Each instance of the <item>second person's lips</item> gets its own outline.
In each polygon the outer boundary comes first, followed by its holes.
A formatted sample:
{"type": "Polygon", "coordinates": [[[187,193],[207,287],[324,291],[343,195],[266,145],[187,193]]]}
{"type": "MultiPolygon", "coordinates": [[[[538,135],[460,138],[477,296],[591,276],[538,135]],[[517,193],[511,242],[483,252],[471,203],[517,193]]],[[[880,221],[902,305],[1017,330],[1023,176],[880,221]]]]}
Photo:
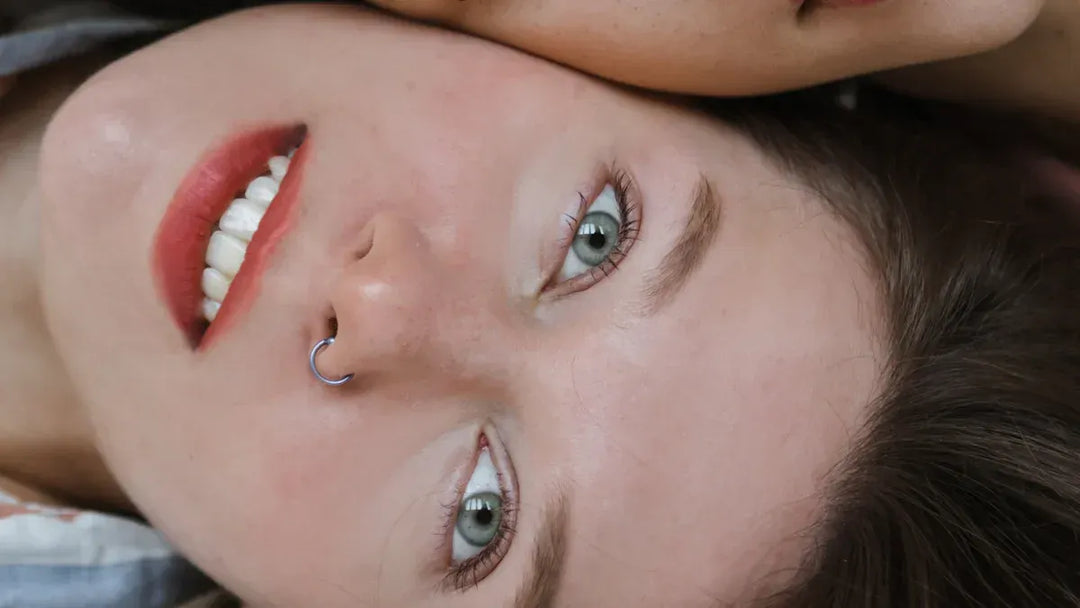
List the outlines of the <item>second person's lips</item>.
{"type": "Polygon", "coordinates": [[[302,126],[280,126],[249,131],[236,135],[208,154],[190,171],[177,190],[160,224],[155,238],[152,264],[158,288],[171,314],[193,348],[204,349],[227,329],[250,304],[258,291],[258,280],[275,245],[290,226],[307,149],[305,141],[306,131],[302,126]]]}
{"type": "Polygon", "coordinates": [[[838,8],[843,7],[866,6],[882,2],[884,0],[814,0],[820,7],[831,7],[838,8]]]}

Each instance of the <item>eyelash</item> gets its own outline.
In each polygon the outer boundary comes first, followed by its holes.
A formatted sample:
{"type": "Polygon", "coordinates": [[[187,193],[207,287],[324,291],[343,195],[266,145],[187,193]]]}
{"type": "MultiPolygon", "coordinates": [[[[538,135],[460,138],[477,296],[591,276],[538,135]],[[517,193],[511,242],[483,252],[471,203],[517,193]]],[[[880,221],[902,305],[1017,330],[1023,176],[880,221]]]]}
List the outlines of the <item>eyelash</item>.
{"type": "MultiPolygon", "coordinates": [[[[614,190],[622,218],[617,241],[611,253],[605,262],[582,274],[560,283],[555,282],[555,275],[550,279],[547,288],[558,291],[558,296],[564,296],[586,289],[617,270],[640,235],[640,204],[634,196],[636,191],[632,177],[627,171],[613,167],[608,172],[608,182],[614,190]]],[[[576,216],[563,215],[569,229],[568,236],[560,244],[560,249],[563,253],[562,260],[568,253],[579,228],[593,202],[579,191],[580,205],[576,216]]]]}
{"type": "MultiPolygon", "coordinates": [[[[446,588],[462,591],[477,587],[483,577],[491,567],[503,559],[508,551],[515,532],[513,505],[504,504],[503,509],[504,516],[500,524],[494,540],[479,554],[451,567],[450,571],[443,577],[443,584],[446,588]]],[[[447,535],[452,534],[457,519],[459,504],[446,506],[446,519],[448,523],[446,530],[447,535]]]]}
{"type": "MultiPolygon", "coordinates": [[[[558,288],[565,295],[587,288],[618,268],[638,238],[640,230],[640,205],[632,195],[635,191],[633,179],[627,171],[611,167],[607,183],[612,186],[622,219],[616,244],[605,262],[576,277],[563,282],[549,285],[551,289],[558,288]]],[[[516,506],[507,492],[503,490],[503,516],[494,540],[477,555],[451,567],[443,579],[443,587],[461,591],[477,587],[481,579],[481,572],[488,570],[504,558],[509,549],[516,531],[516,506]]],[[[569,237],[560,244],[563,256],[567,255],[580,225],[593,202],[579,192],[580,206],[576,216],[565,215],[569,230],[569,237]]],[[[443,505],[444,513],[443,538],[452,538],[457,522],[465,487],[461,487],[453,503],[443,505]]],[[[502,486],[502,472],[499,477],[502,486]]]]}
{"type": "MultiPolygon", "coordinates": [[[[442,584],[444,588],[462,591],[477,587],[482,578],[488,574],[493,566],[499,563],[506,556],[516,532],[516,504],[511,494],[505,490],[502,471],[497,472],[503,503],[502,509],[503,515],[494,540],[478,554],[456,565],[452,565],[449,571],[443,578],[442,584]]],[[[442,505],[444,510],[443,538],[452,538],[466,487],[463,485],[456,494],[457,501],[442,505]]]]}

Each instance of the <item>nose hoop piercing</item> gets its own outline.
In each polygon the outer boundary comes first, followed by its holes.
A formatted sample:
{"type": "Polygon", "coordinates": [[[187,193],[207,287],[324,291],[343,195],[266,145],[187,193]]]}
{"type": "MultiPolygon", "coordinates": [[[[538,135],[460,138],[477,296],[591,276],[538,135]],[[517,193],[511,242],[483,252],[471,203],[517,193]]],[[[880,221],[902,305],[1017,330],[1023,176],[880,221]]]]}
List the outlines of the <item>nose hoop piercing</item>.
{"type": "Polygon", "coordinates": [[[320,341],[311,349],[309,357],[309,366],[316,379],[330,386],[340,386],[348,382],[353,379],[354,374],[350,373],[338,379],[332,379],[325,376],[318,370],[316,360],[317,355],[324,349],[334,343],[335,338],[331,336],[320,341]]]}

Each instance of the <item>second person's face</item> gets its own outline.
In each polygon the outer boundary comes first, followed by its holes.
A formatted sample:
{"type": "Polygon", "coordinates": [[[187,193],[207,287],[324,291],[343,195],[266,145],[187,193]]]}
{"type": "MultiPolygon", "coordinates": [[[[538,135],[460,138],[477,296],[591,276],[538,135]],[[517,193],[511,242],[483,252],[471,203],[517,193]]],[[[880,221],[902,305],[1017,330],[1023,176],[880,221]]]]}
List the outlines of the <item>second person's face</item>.
{"type": "Polygon", "coordinates": [[[1020,34],[1035,18],[1046,0],[497,0],[371,0],[376,5],[414,17],[426,19],[490,38],[604,77],[634,85],[679,92],[713,95],[756,94],[806,86],[869,72],[966,55],[1000,46],[1020,34]]]}

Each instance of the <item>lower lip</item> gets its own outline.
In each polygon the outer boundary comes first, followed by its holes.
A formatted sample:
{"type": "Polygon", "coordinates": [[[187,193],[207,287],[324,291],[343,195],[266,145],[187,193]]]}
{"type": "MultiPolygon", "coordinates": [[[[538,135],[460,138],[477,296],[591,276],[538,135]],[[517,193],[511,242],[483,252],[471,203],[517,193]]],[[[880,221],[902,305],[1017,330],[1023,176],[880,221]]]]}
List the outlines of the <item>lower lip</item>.
{"type": "Polygon", "coordinates": [[[258,291],[260,277],[276,244],[291,226],[292,210],[295,205],[307,147],[303,145],[298,149],[278,192],[247,249],[243,265],[235,278],[214,322],[208,327],[201,314],[201,278],[205,264],[205,255],[213,228],[228,206],[251,180],[267,171],[267,161],[273,156],[281,154],[301,141],[304,135],[303,127],[289,126],[255,130],[233,137],[204,157],[184,179],[169,205],[157,231],[151,263],[159,293],[177,324],[194,350],[204,350],[230,327],[252,303],[258,291]]]}

